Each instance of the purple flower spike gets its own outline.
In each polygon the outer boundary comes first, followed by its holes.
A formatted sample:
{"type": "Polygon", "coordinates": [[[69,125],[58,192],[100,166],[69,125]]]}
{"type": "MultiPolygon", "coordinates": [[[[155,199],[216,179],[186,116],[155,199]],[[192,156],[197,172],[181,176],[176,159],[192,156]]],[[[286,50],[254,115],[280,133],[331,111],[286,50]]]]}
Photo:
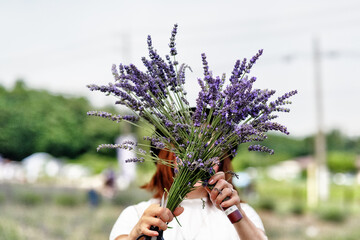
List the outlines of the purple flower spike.
{"type": "Polygon", "coordinates": [[[175,46],[176,45],[175,42],[175,37],[177,33],[177,29],[178,25],[176,24],[174,24],[174,27],[171,34],[170,43],[169,45],[170,49],[170,55],[173,56],[177,55],[177,52],[175,46]]]}
{"type": "Polygon", "coordinates": [[[250,146],[249,146],[248,150],[251,151],[266,152],[272,155],[274,154],[274,150],[268,148],[264,146],[258,145],[252,145],[250,146]]]}
{"type": "Polygon", "coordinates": [[[139,117],[138,116],[128,115],[120,116],[122,115],[116,115],[109,113],[101,111],[89,111],[87,114],[87,115],[92,116],[96,116],[108,119],[114,121],[119,122],[123,120],[129,121],[131,122],[135,122],[139,121],[139,117]]]}
{"type": "Polygon", "coordinates": [[[132,158],[125,160],[126,163],[130,163],[131,162],[135,163],[140,162],[140,163],[144,162],[144,158],[132,158]]]}

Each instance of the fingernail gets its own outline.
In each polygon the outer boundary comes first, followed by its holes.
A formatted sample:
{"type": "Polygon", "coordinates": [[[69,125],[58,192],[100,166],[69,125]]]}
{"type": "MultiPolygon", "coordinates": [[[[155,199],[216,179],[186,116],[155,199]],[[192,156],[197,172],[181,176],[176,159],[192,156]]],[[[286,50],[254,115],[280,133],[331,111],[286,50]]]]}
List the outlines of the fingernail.
{"type": "Polygon", "coordinates": [[[210,179],[209,184],[211,184],[215,181],[213,179],[210,179]]]}

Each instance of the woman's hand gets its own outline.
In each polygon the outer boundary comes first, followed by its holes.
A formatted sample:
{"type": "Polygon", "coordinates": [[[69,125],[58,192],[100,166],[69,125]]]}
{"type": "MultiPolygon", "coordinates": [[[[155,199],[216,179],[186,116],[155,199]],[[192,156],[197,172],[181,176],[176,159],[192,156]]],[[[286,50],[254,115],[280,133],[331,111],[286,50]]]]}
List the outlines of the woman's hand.
{"type": "Polygon", "coordinates": [[[153,237],[154,236],[158,236],[158,232],[150,230],[150,227],[153,226],[157,227],[161,230],[167,230],[167,224],[173,220],[174,216],[179,216],[184,210],[181,206],[175,209],[173,214],[169,209],[161,207],[159,204],[152,204],[146,209],[141,217],[138,222],[132,230],[129,235],[130,239],[135,239],[142,234],[153,237]]]}
{"type": "Polygon", "coordinates": [[[215,185],[212,189],[206,188],[210,196],[210,198],[214,205],[219,209],[221,209],[220,206],[224,208],[225,207],[229,207],[233,205],[236,205],[240,210],[240,198],[236,190],[234,190],[233,185],[226,181],[225,178],[225,173],[220,171],[210,178],[208,182],[211,185],[215,185]],[[225,201],[223,200],[227,197],[229,197],[229,199],[225,201]]]}
{"type": "Polygon", "coordinates": [[[207,186],[206,189],[210,196],[211,200],[217,208],[221,209],[220,206],[225,208],[234,205],[236,205],[240,211],[243,217],[242,221],[235,222],[233,225],[238,234],[240,239],[263,240],[267,239],[266,235],[262,230],[257,228],[246,215],[244,211],[240,207],[240,198],[236,190],[234,190],[232,184],[231,184],[225,180],[225,172],[219,172],[212,176],[208,182],[211,186],[215,184],[211,191],[207,186]],[[229,199],[225,201],[224,200],[227,196],[229,199]]]}

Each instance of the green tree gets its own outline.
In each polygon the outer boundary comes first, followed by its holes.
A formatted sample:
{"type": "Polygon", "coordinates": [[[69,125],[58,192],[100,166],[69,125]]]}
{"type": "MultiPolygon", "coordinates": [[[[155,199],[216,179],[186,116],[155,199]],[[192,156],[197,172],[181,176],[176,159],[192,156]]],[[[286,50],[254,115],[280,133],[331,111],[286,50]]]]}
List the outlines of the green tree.
{"type": "Polygon", "coordinates": [[[333,152],[329,152],[327,159],[329,169],[333,172],[355,172],[356,170],[356,166],[355,162],[356,160],[356,156],[355,154],[350,152],[332,151],[333,152]]]}
{"type": "Polygon", "coordinates": [[[85,98],[66,97],[58,95],[54,95],[44,90],[32,90],[27,88],[22,80],[18,80],[13,89],[9,91],[2,87],[0,89],[0,153],[11,159],[20,160],[29,155],[35,152],[47,152],[58,157],[68,157],[73,158],[88,151],[95,151],[97,143],[113,143],[116,137],[119,133],[119,129],[116,123],[112,124],[107,123],[103,124],[100,122],[105,120],[87,116],[86,112],[94,109],[85,98]]]}

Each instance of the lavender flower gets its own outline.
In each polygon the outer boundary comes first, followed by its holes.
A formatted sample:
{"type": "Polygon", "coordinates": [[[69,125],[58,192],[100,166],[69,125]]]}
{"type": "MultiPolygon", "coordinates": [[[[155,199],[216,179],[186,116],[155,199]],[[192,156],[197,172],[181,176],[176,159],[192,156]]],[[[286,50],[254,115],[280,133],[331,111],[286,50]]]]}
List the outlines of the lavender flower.
{"type": "Polygon", "coordinates": [[[139,117],[138,116],[128,115],[122,115],[124,116],[119,115],[115,115],[107,112],[99,111],[89,111],[87,114],[90,116],[96,116],[112,120],[113,121],[119,122],[123,120],[129,121],[131,122],[135,122],[139,121],[139,117]]]}
{"type": "Polygon", "coordinates": [[[126,163],[130,163],[131,162],[135,163],[140,162],[140,163],[144,162],[144,158],[132,158],[125,160],[126,163]]]}
{"type": "Polygon", "coordinates": [[[177,55],[177,52],[175,46],[176,45],[175,42],[175,37],[177,33],[177,29],[178,25],[176,24],[175,24],[173,29],[172,32],[170,40],[170,45],[169,43],[170,50],[170,54],[173,56],[177,55]]]}
{"type": "Polygon", "coordinates": [[[138,149],[139,153],[140,153],[144,155],[146,155],[147,152],[143,149],[141,148],[138,149]]]}
{"type": "Polygon", "coordinates": [[[105,148],[112,149],[123,149],[131,151],[132,150],[137,146],[137,143],[130,141],[126,141],[120,144],[102,144],[98,146],[97,151],[98,151],[105,148]]]}
{"type": "Polygon", "coordinates": [[[253,151],[266,152],[270,153],[271,155],[275,153],[274,152],[273,150],[268,148],[264,146],[258,145],[252,145],[248,147],[249,151],[253,151]]]}
{"type": "MultiPolygon", "coordinates": [[[[291,91],[271,100],[275,94],[275,90],[259,89],[253,87],[258,79],[254,76],[249,76],[250,71],[264,51],[260,50],[250,59],[236,60],[227,85],[225,74],[217,77],[211,70],[205,54],[200,54],[203,68],[203,76],[197,80],[200,87],[195,108],[190,108],[184,88],[186,71],[191,69],[185,64],[179,64],[175,58],[178,53],[175,41],[178,27],[176,23],[172,29],[169,46],[169,54],[162,58],[154,48],[151,36],[147,36],[148,57],[141,58],[146,70],[142,71],[133,64],[126,64],[113,65],[111,69],[115,82],[100,86],[95,84],[87,85],[91,91],[99,91],[117,98],[115,104],[119,104],[131,109],[134,115],[120,115],[99,111],[89,111],[88,115],[100,117],[117,122],[126,121],[137,126],[136,122],[141,119],[156,130],[153,135],[144,137],[151,145],[151,154],[160,149],[167,149],[177,155],[174,163],[162,160],[155,156],[146,157],[159,163],[174,167],[175,176],[173,185],[169,190],[168,208],[173,211],[188,192],[192,190],[196,182],[201,180],[205,183],[210,176],[214,174],[214,166],[228,156],[235,156],[238,145],[243,143],[266,140],[268,131],[276,131],[286,134],[290,134],[284,125],[273,121],[279,112],[289,112],[287,105],[292,103],[288,100],[298,92],[291,91]]],[[[98,150],[105,148],[119,148],[138,152],[142,156],[147,155],[146,151],[130,141],[126,141],[121,144],[103,144],[99,146],[98,150]]],[[[258,144],[249,147],[249,151],[259,151],[274,154],[273,150],[258,144]]],[[[146,158],[131,158],[126,162],[142,162],[146,158]]]]}

